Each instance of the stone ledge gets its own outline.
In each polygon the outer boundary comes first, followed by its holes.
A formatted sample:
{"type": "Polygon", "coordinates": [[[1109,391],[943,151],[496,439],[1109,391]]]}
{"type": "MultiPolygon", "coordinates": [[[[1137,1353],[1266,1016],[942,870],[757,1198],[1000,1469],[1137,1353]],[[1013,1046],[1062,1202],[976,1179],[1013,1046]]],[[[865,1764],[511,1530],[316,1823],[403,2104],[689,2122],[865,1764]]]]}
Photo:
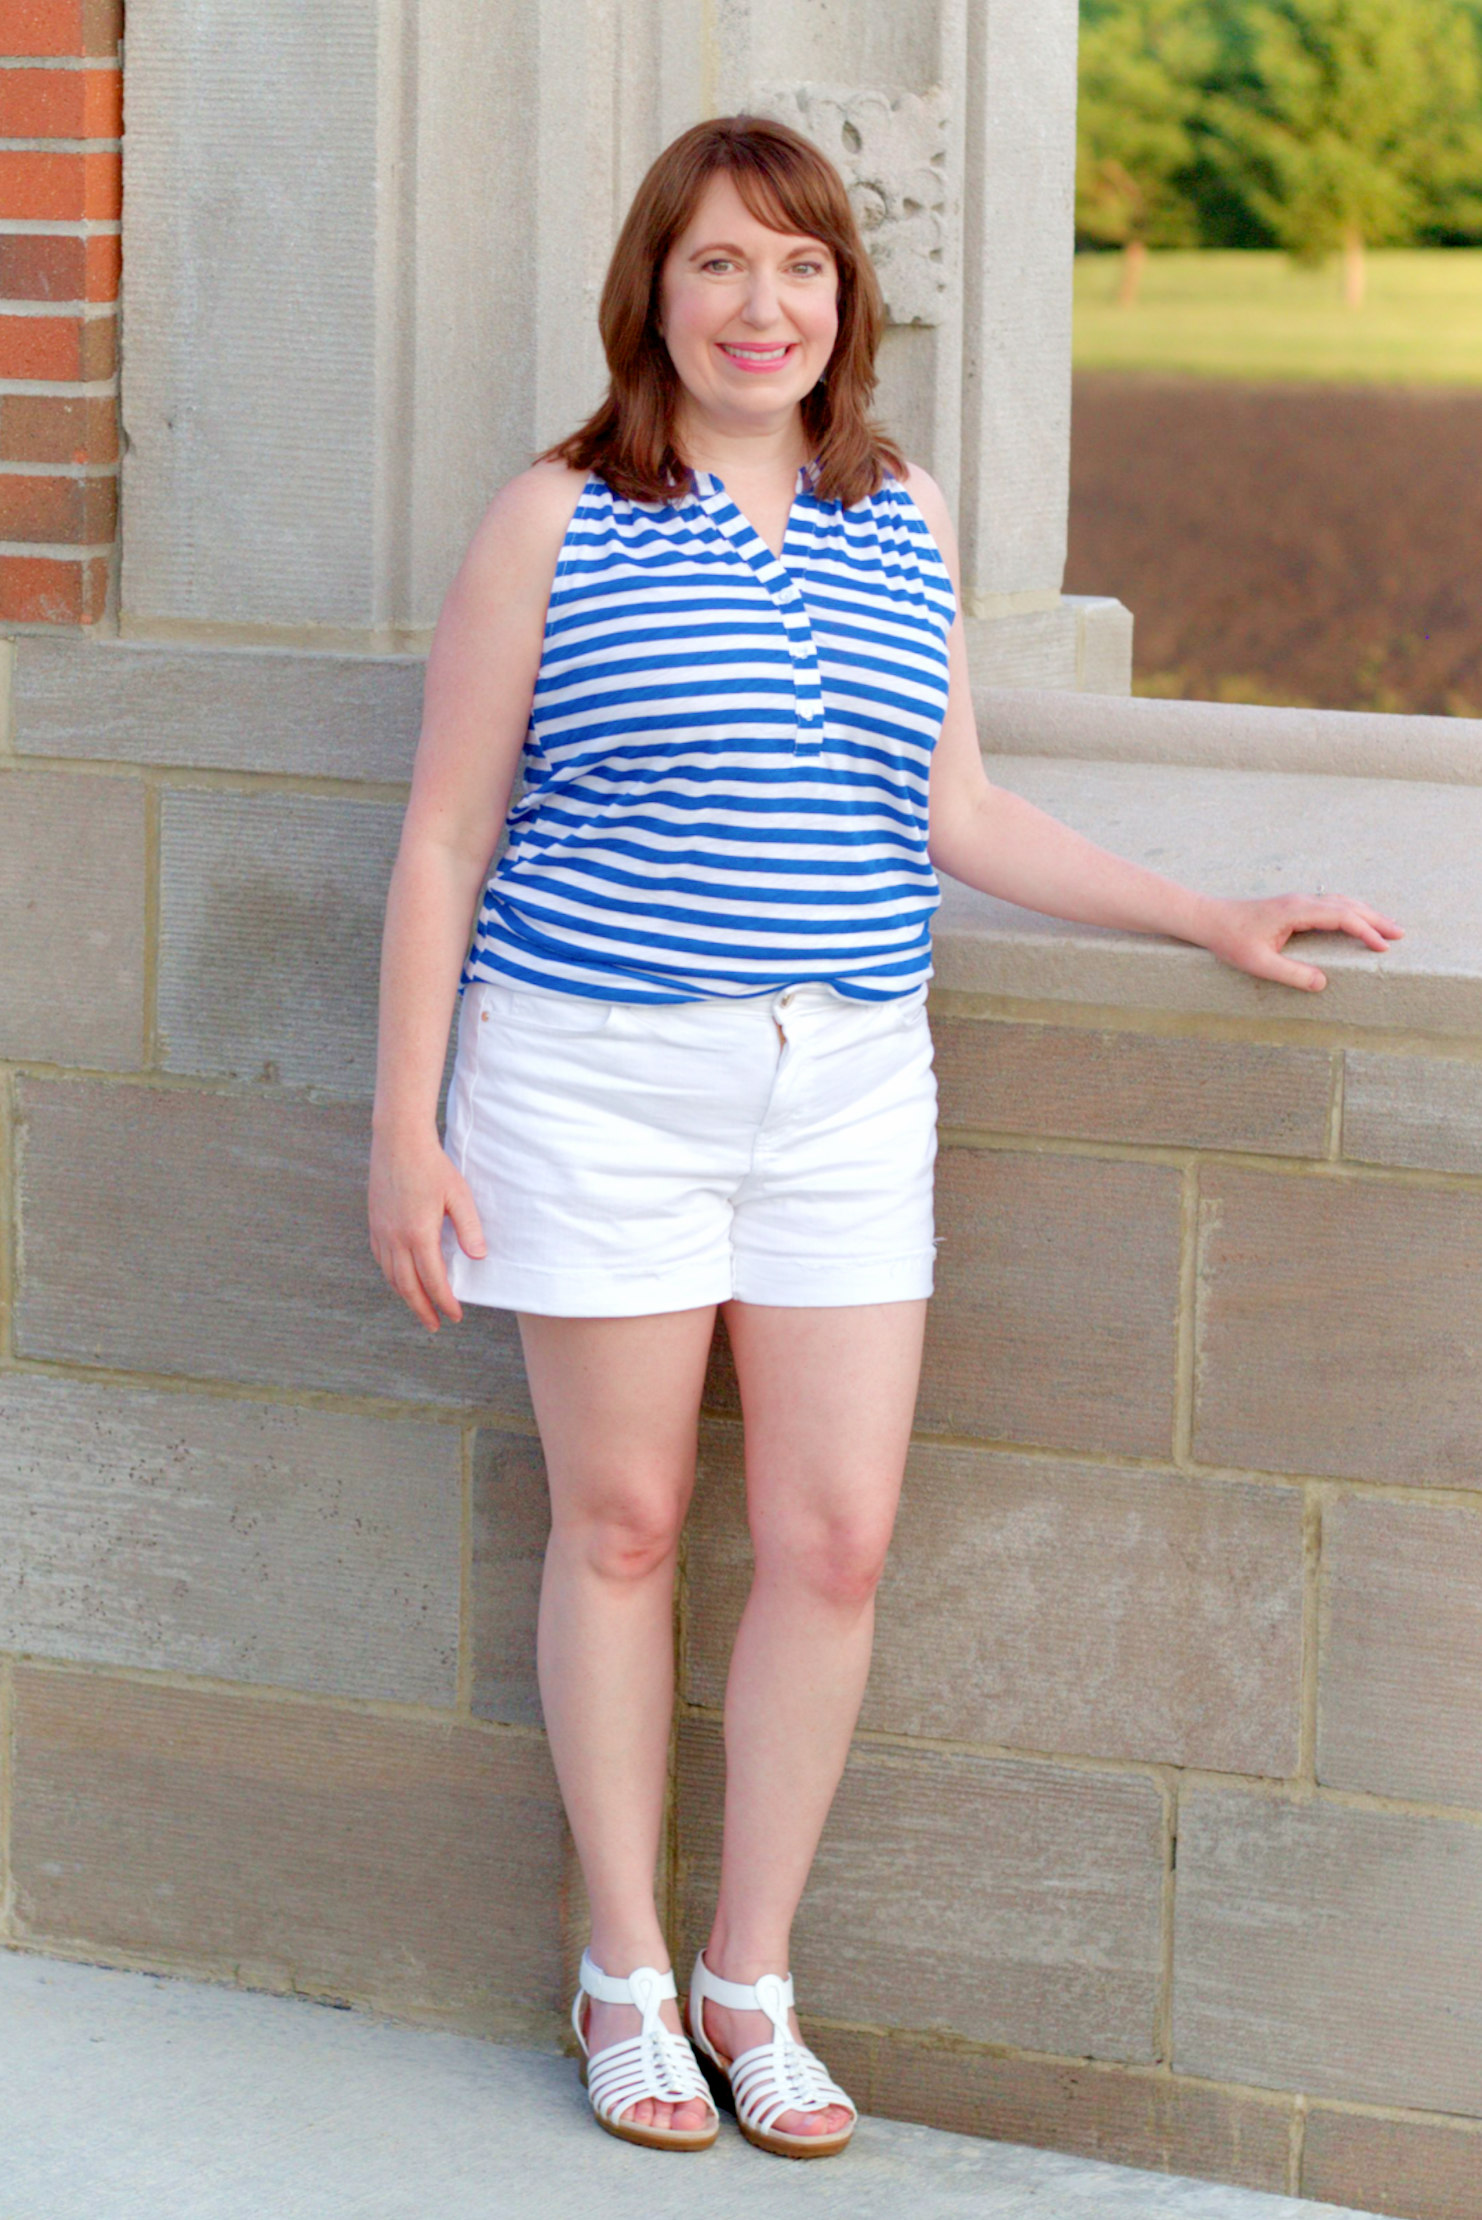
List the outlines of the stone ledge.
{"type": "MultiPolygon", "coordinates": [[[[1063,921],[972,891],[945,877],[935,939],[936,983],[940,989],[1026,1000],[1127,1007],[1174,1013],[1322,1022],[1464,1034],[1482,1034],[1482,891],[1475,864],[1482,847],[1482,784],[1164,762],[1070,759],[1032,752],[988,756],[989,776],[1111,850],[1207,893],[1254,897],[1319,886],[1351,895],[1399,921],[1406,936],[1382,954],[1341,933],[1302,935],[1292,951],[1318,963],[1329,976],[1326,989],[1313,994],[1239,973],[1202,949],[1173,939],[1063,921]]],[[[1100,705],[1112,719],[1132,706],[1187,713],[1196,705],[1109,702],[1100,705]]]]}
{"type": "Polygon", "coordinates": [[[409,779],[419,730],[425,656],[279,647],[234,647],[25,637],[8,641],[15,752],[22,755],[403,783],[409,779]]]}
{"type": "MultiPolygon", "coordinates": [[[[1102,656],[1089,659],[1078,688],[990,683],[975,677],[973,696],[982,745],[994,762],[1001,756],[1061,757],[1352,777],[1482,785],[1482,720],[1131,697],[1126,685],[1105,680],[1102,656]]],[[[1112,639],[1119,603],[1087,602],[1084,607],[1112,639]]]]}
{"type": "Polygon", "coordinates": [[[1058,689],[1091,689],[1099,695],[1126,695],[1131,687],[1133,618],[1121,603],[1109,597],[1061,595],[1042,608],[1001,610],[993,615],[965,615],[964,624],[975,702],[981,694],[992,700],[999,689],[1015,692],[1034,689],[1035,699],[1058,700],[1058,689]]]}

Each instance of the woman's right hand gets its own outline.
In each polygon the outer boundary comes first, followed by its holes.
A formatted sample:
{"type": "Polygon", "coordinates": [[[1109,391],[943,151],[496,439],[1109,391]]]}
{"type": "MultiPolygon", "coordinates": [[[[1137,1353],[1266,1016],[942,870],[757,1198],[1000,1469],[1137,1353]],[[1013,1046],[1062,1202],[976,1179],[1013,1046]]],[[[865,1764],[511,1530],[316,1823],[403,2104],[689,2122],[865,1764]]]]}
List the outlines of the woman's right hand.
{"type": "Polygon", "coordinates": [[[471,1190],[446,1153],[434,1128],[430,1135],[413,1139],[373,1134],[369,1172],[368,1213],[371,1247],[385,1278],[429,1330],[435,1333],[439,1326],[434,1304],[454,1323],[461,1321],[462,1310],[448,1283],[441,1247],[443,1219],[450,1218],[461,1247],[473,1258],[485,1255],[485,1242],[471,1190]]]}

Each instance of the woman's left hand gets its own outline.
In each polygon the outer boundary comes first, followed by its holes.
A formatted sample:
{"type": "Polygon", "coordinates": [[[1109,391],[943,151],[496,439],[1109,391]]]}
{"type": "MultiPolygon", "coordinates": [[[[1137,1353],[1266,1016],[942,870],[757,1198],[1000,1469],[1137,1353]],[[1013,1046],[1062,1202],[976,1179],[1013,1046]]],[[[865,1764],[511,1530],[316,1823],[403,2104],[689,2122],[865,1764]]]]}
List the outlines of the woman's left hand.
{"type": "Polygon", "coordinates": [[[1218,958],[1253,975],[1316,992],[1326,986],[1326,976],[1320,969],[1279,953],[1293,934],[1301,931],[1348,932],[1381,953],[1404,931],[1399,925],[1356,899],[1336,895],[1291,893],[1265,898],[1211,900],[1208,929],[1199,938],[1218,958]]]}

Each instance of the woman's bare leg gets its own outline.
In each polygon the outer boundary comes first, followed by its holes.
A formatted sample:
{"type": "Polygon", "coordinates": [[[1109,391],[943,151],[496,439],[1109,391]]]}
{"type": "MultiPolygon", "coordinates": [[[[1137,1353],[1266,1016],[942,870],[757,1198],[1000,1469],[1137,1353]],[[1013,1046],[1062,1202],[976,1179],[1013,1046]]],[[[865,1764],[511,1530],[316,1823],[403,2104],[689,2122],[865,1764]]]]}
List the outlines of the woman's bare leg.
{"type": "MultiPolygon", "coordinates": [[[[875,1590],[893,1528],[918,1387],[926,1303],[915,1301],[832,1309],[799,1309],[731,1303],[726,1316],[741,1389],[746,1435],[746,1475],[756,1573],[734,1647],[725,1697],[726,1803],[719,1898],[704,1958],[717,1976],[744,1982],[789,1969],[792,1922],[844,1764],[866,1683],[873,1639],[875,1590]]],[[[766,2016],[706,2005],[705,2029],[727,2057],[768,2038],[766,2016]]],[[[849,2115],[836,2105],[821,2114],[784,2113],[775,2124],[785,2133],[838,2132],[849,2115]]]]}
{"type": "MultiPolygon", "coordinates": [[[[715,1311],[709,1308],[637,1318],[586,1320],[520,1315],[521,1337],[550,1486],[552,1526],[544,1564],[537,1633],[538,1677],[549,1745],[590,1900],[592,1957],[605,1972],[624,1977],[641,1963],[666,1968],[670,1962],[654,1899],[673,1705],[673,1590],[678,1538],[694,1485],[698,1413],[715,1311]]],[[[588,2001],[585,2033],[592,2054],[640,2029],[635,2008],[588,2001]]],[[[623,2116],[647,2124],[700,2128],[710,2115],[698,2100],[672,2106],[643,2098],[623,2116]]],[[[679,2032],[677,2004],[667,2001],[660,2016],[679,2032]]]]}

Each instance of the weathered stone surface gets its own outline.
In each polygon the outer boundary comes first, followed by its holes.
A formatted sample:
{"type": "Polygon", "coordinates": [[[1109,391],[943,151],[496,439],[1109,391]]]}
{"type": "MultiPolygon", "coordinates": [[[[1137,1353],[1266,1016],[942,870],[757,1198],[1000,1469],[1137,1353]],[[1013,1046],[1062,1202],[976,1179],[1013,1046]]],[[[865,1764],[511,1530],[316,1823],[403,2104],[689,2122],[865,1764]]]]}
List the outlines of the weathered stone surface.
{"type": "Polygon", "coordinates": [[[946,1149],[937,1162],[937,1221],[941,1239],[918,1416],[922,1428],[1078,1450],[1159,1456],[1171,1453],[1178,1274],[1180,1173],[1170,1167],[1062,1156],[946,1149]]]}
{"type": "Polygon", "coordinates": [[[459,1611],[459,1436],[453,1427],[8,1371],[0,1374],[0,1650],[447,1706],[455,1702],[459,1611]]]}
{"type": "MultiPolygon", "coordinates": [[[[348,1097],[374,1093],[380,952],[387,888],[401,832],[401,808],[351,800],[276,793],[245,796],[212,791],[167,793],[162,807],[159,1025],[162,1062],[169,1071],[312,1086],[348,1097]]],[[[443,1079],[444,1091],[456,1044],[451,1026],[443,1079]]]]}
{"type": "Polygon", "coordinates": [[[946,173],[955,138],[949,127],[950,96],[939,86],[924,94],[802,83],[776,83],[759,87],[754,111],[777,118],[813,140],[841,172],[880,282],[888,320],[895,325],[937,325],[950,315],[950,294],[955,281],[955,215],[961,180],[946,173]]]}
{"type": "MultiPolygon", "coordinates": [[[[1222,896],[1254,897],[1322,886],[1363,900],[1402,925],[1405,937],[1379,952],[1340,932],[1303,935],[1295,952],[1323,969],[1328,983],[1320,993],[1300,990],[1235,969],[1204,948],[1159,935],[1081,924],[1031,911],[946,880],[933,935],[937,984],[953,991],[1219,1016],[1419,1029],[1475,1037],[1482,1032],[1482,879],[1472,866],[1482,840],[1482,787],[1339,775],[1319,776],[1162,762],[1076,760],[994,752],[989,777],[1109,850],[1193,888],[1222,896]]],[[[1084,715],[1119,720],[1128,706],[1112,697],[1083,696],[1084,715]]],[[[1217,707],[1215,718],[1257,714],[1217,707]]],[[[1185,711],[1189,704],[1139,704],[1185,711]]],[[[990,729],[984,744],[1004,745],[990,729]]]]}
{"type": "Polygon", "coordinates": [[[108,1069],[138,1066],[143,1050],[145,793],[136,780],[11,769],[0,787],[0,1056],[108,1069]]]}
{"type": "Polygon", "coordinates": [[[992,7],[970,15],[964,66],[973,91],[966,119],[965,251],[962,292],[964,351],[964,471],[957,517],[966,582],[991,593],[1060,585],[1064,567],[1070,420],[1070,357],[1077,16],[1073,9],[992,7]]]}
{"type": "Polygon", "coordinates": [[[344,0],[326,0],[313,16],[282,0],[243,10],[207,0],[188,18],[161,12],[130,46],[128,84],[129,189],[124,198],[124,260],[129,272],[129,338],[124,378],[122,615],[134,625],[157,619],[367,627],[385,619],[385,581],[377,512],[389,499],[400,522],[396,477],[386,485],[378,404],[401,434],[402,374],[379,323],[398,316],[397,238],[410,216],[396,172],[398,51],[382,49],[376,16],[344,0]]]}
{"type": "Polygon", "coordinates": [[[425,659],[418,655],[345,654],[284,648],[221,648],[27,636],[17,641],[14,688],[15,744],[18,753],[400,782],[409,779],[419,730],[425,659]]]}
{"type": "MultiPolygon", "coordinates": [[[[1077,678],[1079,636],[1077,612],[1063,597],[1053,608],[1022,610],[996,616],[964,616],[964,627],[974,687],[1001,688],[1075,689],[1077,678]]],[[[980,734],[984,748],[993,746],[991,731],[980,734]]]]}
{"type": "MultiPolygon", "coordinates": [[[[895,1534],[878,1594],[874,1653],[860,1724],[883,1732],[1280,1776],[1296,1766],[1302,1617],[1302,1511],[1300,1491],[916,1446],[910,1459],[895,1534]]],[[[720,1708],[731,1646],[752,1575],[738,1428],[712,1425],[705,1436],[686,1561],[689,1598],[685,1693],[692,1702],[720,1708]]]]}
{"type": "Polygon", "coordinates": [[[1336,2204],[1354,2204],[1364,2211],[1397,2216],[1397,2220],[1476,2220],[1482,2171],[1482,2129],[1437,2121],[1396,2119],[1316,2105],[1309,2112],[1304,2139],[1301,2188],[1303,2196],[1336,2204]]]}
{"type": "Polygon", "coordinates": [[[479,1716],[512,1723],[544,1724],[536,1676],[536,1625],[550,1512],[544,1464],[538,1440],[527,1435],[484,1427],[476,1434],[473,1451],[471,1632],[473,1664],[473,1710],[479,1716]]]}
{"type": "Polygon", "coordinates": [[[1323,1517],[1323,1618],[1319,1706],[1318,1776],[1325,1784],[1465,1807],[1482,1807],[1482,1498],[1475,1509],[1353,1498],[1328,1504],[1323,1517]]]}
{"type": "MultiPolygon", "coordinates": [[[[973,689],[978,720],[1007,754],[1151,765],[1168,764],[1231,770],[1482,786],[1482,719],[1175,700],[1131,695],[1126,688],[1095,689],[1086,680],[1087,694],[1119,694],[1121,699],[1089,698],[1072,690],[973,689]]],[[[1063,599],[1088,610],[1117,609],[1120,604],[1066,595],[1063,599]]]]}
{"type": "Polygon", "coordinates": [[[1301,1803],[1243,1790],[1188,1785],[1180,1797],[1174,1960],[1174,2069],[1204,2077],[1382,2104],[1482,2115],[1482,2020],[1477,2011],[1475,1952],[1465,1945],[1482,1923],[1482,1830],[1468,1822],[1316,1801],[1301,1803]]]}
{"type": "Polygon", "coordinates": [[[570,1845],[543,1737],[369,1715],[353,1709],[197,1690],[21,1666],[17,1668],[12,1860],[20,1937],[136,1953],[153,1964],[249,1971],[253,1986],[292,1987],[474,2028],[495,2029],[513,2013],[559,2011],[565,1998],[560,1913],[570,1845]]]}
{"type": "MultiPolygon", "coordinates": [[[[871,2063],[869,2110],[890,2118],[914,2120],[951,2132],[1071,2152],[1111,2163],[1279,2193],[1285,2189],[1293,2099],[1265,2098],[1166,2076],[1073,2059],[1053,2060],[949,2051],[896,2036],[879,2039],[871,2063]]],[[[837,2037],[822,2030],[817,2043],[832,2069],[837,2037]]]]}
{"type": "Polygon", "coordinates": [[[383,1279],[370,1248],[364,1211],[370,1116],[365,1105],[317,1104],[272,1089],[233,1094],[106,1082],[22,1081],[19,1088],[21,1269],[15,1332],[18,1354],[162,1373],[527,1412],[516,1322],[506,1313],[466,1305],[461,1323],[430,1334],[383,1279]]]}
{"type": "Polygon", "coordinates": [[[1068,596],[1064,597],[1075,609],[1079,620],[1077,690],[1094,695],[1125,697],[1131,696],[1134,622],[1133,613],[1115,598],[1099,596],[1068,596]]]}
{"type": "MultiPolygon", "coordinates": [[[[857,1743],[851,1753],[792,1932],[801,2007],[821,2017],[958,2035],[1032,2048],[1145,2062],[1153,2056],[1162,1875],[1160,1795],[1147,1777],[857,1743]]],[[[678,1787],[680,1964],[688,1962],[707,1935],[717,1885],[724,1755],[719,1729],[693,1720],[681,1730],[678,1787]]]]}
{"type": "Polygon", "coordinates": [[[1200,1460],[1263,1469],[1475,1488],[1482,1460],[1482,1197],[1344,1176],[1285,1177],[1211,1166],[1201,1173],[1198,1361],[1194,1442],[1200,1460]]]}
{"type": "Polygon", "coordinates": [[[942,1123],[1065,1138],[1315,1156],[1324,1150],[1330,1065],[1326,1052],[1282,1045],[932,1016],[942,1123]]]}
{"type": "Polygon", "coordinates": [[[1344,1056],[1343,1154],[1360,1161],[1466,1173],[1482,1173],[1482,1061],[1380,1054],[1349,1049],[1344,1056]]]}

